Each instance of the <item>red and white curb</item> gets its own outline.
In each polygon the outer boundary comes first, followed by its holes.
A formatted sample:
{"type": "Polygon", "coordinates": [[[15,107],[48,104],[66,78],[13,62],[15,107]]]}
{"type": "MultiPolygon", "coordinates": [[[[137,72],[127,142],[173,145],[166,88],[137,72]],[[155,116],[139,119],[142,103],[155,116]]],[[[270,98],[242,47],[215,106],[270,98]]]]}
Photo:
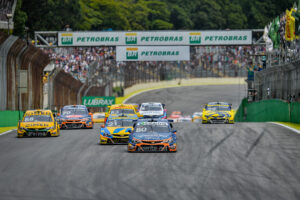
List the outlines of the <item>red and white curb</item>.
{"type": "Polygon", "coordinates": [[[278,125],[286,128],[295,132],[295,133],[300,134],[300,131],[296,129],[283,124],[275,122],[268,122],[270,123],[278,125]]]}

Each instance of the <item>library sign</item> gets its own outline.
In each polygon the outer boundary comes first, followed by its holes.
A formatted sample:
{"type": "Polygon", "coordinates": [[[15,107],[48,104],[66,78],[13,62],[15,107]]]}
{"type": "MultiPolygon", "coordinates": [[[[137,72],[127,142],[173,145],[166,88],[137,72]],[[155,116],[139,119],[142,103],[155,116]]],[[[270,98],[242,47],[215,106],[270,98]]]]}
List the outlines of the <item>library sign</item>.
{"type": "Polygon", "coordinates": [[[252,31],[248,30],[233,30],[231,31],[141,31],[135,32],[113,31],[91,32],[59,32],[58,37],[59,41],[58,42],[59,46],[172,46],[172,45],[176,46],[206,45],[204,46],[213,45],[252,45],[252,31]]]}

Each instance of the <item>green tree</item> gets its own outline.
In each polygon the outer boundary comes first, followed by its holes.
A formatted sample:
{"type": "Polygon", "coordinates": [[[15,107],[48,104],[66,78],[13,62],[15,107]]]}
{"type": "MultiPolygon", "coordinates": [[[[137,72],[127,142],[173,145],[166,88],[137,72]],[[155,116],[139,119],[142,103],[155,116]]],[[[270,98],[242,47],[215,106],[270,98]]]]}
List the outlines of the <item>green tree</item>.
{"type": "Polygon", "coordinates": [[[188,14],[184,9],[185,8],[180,7],[177,5],[173,5],[171,6],[170,23],[174,24],[173,25],[173,28],[178,30],[191,29],[193,28],[193,23],[188,14]]]}
{"type": "Polygon", "coordinates": [[[26,24],[30,29],[31,31],[44,30],[50,31],[53,30],[60,30],[64,29],[65,25],[69,25],[72,28],[76,30],[79,26],[79,21],[80,23],[82,17],[81,12],[81,8],[79,2],[76,0],[23,0],[22,5],[22,10],[27,13],[28,19],[26,24]]]}
{"type": "Polygon", "coordinates": [[[195,1],[195,6],[193,10],[192,8],[192,20],[194,24],[194,29],[220,29],[224,27],[226,23],[226,19],[223,14],[222,11],[223,11],[221,6],[216,1],[210,0],[197,0],[199,1],[195,1]]]}
{"type": "Polygon", "coordinates": [[[15,11],[14,16],[14,27],[13,34],[18,36],[23,37],[25,36],[25,24],[27,20],[27,14],[23,11],[21,9],[22,4],[22,0],[18,0],[17,2],[15,11]]]}
{"type": "Polygon", "coordinates": [[[146,1],[147,7],[149,10],[148,20],[151,22],[150,29],[155,30],[160,30],[171,29],[173,28],[173,24],[169,23],[170,11],[169,11],[166,3],[158,1],[154,1],[146,1]]]}

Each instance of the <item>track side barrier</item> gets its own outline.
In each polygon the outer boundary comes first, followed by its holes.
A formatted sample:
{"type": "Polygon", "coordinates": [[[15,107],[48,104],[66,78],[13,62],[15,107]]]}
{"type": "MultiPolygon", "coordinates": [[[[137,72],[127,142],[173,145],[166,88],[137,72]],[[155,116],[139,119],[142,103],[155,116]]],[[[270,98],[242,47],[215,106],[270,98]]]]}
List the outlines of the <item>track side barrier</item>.
{"type": "Polygon", "coordinates": [[[253,102],[249,103],[245,97],[242,102],[235,116],[235,121],[240,122],[267,122],[274,121],[285,122],[300,123],[300,102],[289,102],[276,99],[268,100],[264,100],[257,102],[253,102]]]}
{"type": "Polygon", "coordinates": [[[41,50],[35,47],[12,35],[8,37],[5,33],[0,33],[0,52],[1,56],[0,73],[0,80],[1,84],[0,91],[0,110],[18,110],[37,109],[42,107],[42,86],[43,69],[49,62],[48,55],[41,50]]]}

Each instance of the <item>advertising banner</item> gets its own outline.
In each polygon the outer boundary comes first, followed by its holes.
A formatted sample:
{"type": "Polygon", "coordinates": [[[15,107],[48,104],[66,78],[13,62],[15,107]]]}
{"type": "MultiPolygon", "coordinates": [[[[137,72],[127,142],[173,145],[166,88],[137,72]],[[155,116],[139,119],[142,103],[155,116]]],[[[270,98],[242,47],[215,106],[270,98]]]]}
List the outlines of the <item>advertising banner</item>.
{"type": "Polygon", "coordinates": [[[129,47],[121,46],[117,46],[116,49],[116,61],[182,61],[184,60],[189,61],[190,59],[190,50],[189,46],[137,46],[139,47],[133,46],[127,46],[129,47]]]}
{"type": "Polygon", "coordinates": [[[151,31],[129,32],[118,32],[112,31],[100,32],[59,32],[58,37],[59,41],[58,42],[59,46],[149,46],[178,46],[185,45],[189,46],[194,45],[252,45],[252,31],[248,30],[234,30],[232,31],[151,31]]]}
{"type": "Polygon", "coordinates": [[[82,99],[82,104],[88,107],[103,107],[112,106],[110,105],[115,104],[115,97],[113,96],[83,96],[82,99]]]}

